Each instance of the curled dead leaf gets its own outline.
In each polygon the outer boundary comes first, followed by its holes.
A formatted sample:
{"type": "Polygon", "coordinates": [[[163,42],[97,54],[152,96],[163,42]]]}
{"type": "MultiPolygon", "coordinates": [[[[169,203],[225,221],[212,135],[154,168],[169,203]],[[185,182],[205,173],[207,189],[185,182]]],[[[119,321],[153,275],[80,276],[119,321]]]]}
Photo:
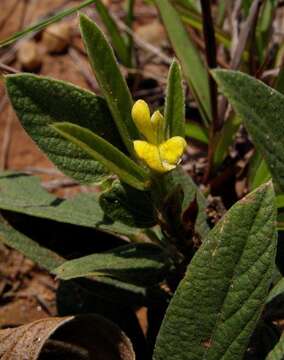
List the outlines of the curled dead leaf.
{"type": "Polygon", "coordinates": [[[135,360],[135,355],[130,341],[122,331],[114,324],[108,320],[100,316],[92,314],[87,315],[60,317],[54,317],[46,318],[15,328],[0,330],[0,360],[27,360],[46,359],[103,360],[135,360]]]}

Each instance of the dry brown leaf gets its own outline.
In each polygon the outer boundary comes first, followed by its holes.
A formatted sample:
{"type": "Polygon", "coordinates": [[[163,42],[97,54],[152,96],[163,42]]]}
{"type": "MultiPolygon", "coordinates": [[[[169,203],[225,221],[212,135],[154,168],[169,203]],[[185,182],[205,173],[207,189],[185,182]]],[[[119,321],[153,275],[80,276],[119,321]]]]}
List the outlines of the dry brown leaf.
{"type": "Polygon", "coordinates": [[[135,360],[135,355],[130,341],[122,331],[114,324],[102,317],[94,314],[87,315],[45,318],[20,327],[0,330],[0,360],[27,360],[46,359],[111,360],[135,360]]]}

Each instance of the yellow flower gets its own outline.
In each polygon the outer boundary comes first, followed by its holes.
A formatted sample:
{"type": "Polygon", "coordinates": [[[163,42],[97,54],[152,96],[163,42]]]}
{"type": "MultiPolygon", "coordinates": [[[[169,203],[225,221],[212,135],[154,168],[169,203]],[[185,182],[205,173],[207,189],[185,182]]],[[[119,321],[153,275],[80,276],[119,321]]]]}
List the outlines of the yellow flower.
{"type": "Polygon", "coordinates": [[[166,140],[164,137],[165,129],[165,121],[163,116],[159,111],[155,111],[151,117],[150,115],[150,111],[146,102],[142,100],[137,100],[132,109],[132,117],[139,131],[144,137],[146,141],[138,140],[134,140],[134,148],[137,156],[149,166],[153,170],[160,173],[163,173],[174,169],[180,160],[185,149],[186,145],[184,138],[176,136],[166,140]]]}

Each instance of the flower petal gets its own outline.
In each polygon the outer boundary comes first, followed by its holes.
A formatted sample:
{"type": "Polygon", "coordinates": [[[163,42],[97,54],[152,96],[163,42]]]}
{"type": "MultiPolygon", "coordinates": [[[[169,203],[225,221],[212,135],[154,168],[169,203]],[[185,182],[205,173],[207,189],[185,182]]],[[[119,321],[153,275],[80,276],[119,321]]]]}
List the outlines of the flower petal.
{"type": "Polygon", "coordinates": [[[132,118],[140,133],[145,136],[146,139],[151,142],[155,139],[152,128],[151,120],[150,115],[150,110],[148,104],[143,100],[137,100],[134,104],[132,108],[132,118]]]}
{"type": "Polygon", "coordinates": [[[169,170],[163,166],[159,152],[159,150],[157,146],[149,143],[145,141],[137,140],[135,141],[134,142],[134,148],[138,157],[146,163],[148,167],[149,167],[153,170],[159,172],[165,172],[169,170]]]}
{"type": "Polygon", "coordinates": [[[159,148],[160,155],[163,161],[163,163],[166,162],[171,165],[176,165],[179,161],[182,156],[187,144],[183,137],[176,136],[169,139],[160,145],[159,148]]]}

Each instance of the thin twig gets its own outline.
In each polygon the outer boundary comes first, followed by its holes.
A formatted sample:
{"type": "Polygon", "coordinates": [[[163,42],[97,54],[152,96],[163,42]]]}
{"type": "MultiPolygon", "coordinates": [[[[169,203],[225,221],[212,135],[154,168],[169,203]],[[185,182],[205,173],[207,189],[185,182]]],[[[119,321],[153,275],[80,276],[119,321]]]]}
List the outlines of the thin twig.
{"type": "Polygon", "coordinates": [[[7,65],[0,62],[0,72],[14,73],[14,74],[19,72],[18,70],[12,67],[7,65]]]}
{"type": "MultiPolygon", "coordinates": [[[[13,119],[11,109],[9,109],[9,112],[6,119],[6,123],[4,131],[2,146],[1,157],[1,170],[3,170],[7,169],[7,165],[9,152],[11,140],[12,121],[13,119]]],[[[4,107],[7,101],[7,97],[5,96],[0,105],[1,108],[2,102],[4,103],[3,107],[4,107]]]]}
{"type": "Polygon", "coordinates": [[[233,10],[232,9],[230,20],[231,18],[231,30],[232,28],[231,34],[232,32],[231,48],[230,52],[231,58],[232,58],[238,43],[239,35],[239,24],[238,17],[242,4],[242,0],[237,0],[234,5],[233,10]]]}
{"type": "MultiPolygon", "coordinates": [[[[7,50],[0,58],[0,62],[2,63],[9,64],[15,60],[17,51],[21,44],[26,41],[35,37],[39,31],[32,33],[26,35],[25,37],[15,41],[16,42],[10,46],[7,50]]],[[[70,1],[71,0],[65,0],[62,4],[54,9],[43,16],[37,18],[36,22],[42,21],[47,19],[63,9],[70,1]]]]}
{"type": "Polygon", "coordinates": [[[62,173],[58,170],[55,168],[51,168],[33,167],[26,167],[22,169],[19,171],[29,174],[39,174],[54,175],[61,175],[62,173]]]}
{"type": "Polygon", "coordinates": [[[124,22],[119,19],[113,14],[113,16],[118,25],[120,29],[125,31],[128,34],[132,36],[135,43],[142,48],[156,55],[157,56],[167,64],[170,65],[172,62],[172,58],[163,53],[158,47],[156,47],[149,43],[143,40],[138,36],[136,35],[134,31],[127,26],[124,22]]]}
{"type": "Polygon", "coordinates": [[[59,188],[76,186],[79,184],[75,180],[67,178],[63,178],[61,179],[56,179],[48,181],[43,182],[42,185],[45,189],[49,191],[53,191],[59,188]]]}
{"type": "Polygon", "coordinates": [[[75,65],[81,73],[87,82],[88,84],[93,90],[98,91],[99,87],[98,84],[95,79],[92,72],[90,71],[86,61],[83,60],[82,57],[77,49],[71,47],[68,52],[69,55],[71,59],[75,65]]]}
{"type": "MultiPolygon", "coordinates": [[[[197,34],[196,32],[189,28],[189,30],[190,36],[193,41],[198,48],[199,49],[203,51],[205,51],[205,47],[204,42],[197,34]]],[[[220,66],[225,69],[229,69],[229,64],[227,64],[225,60],[220,56],[217,53],[217,64],[220,66]]]]}
{"type": "Polygon", "coordinates": [[[18,5],[19,5],[19,1],[17,0],[15,0],[11,7],[10,8],[6,13],[5,16],[3,16],[0,20],[0,30],[2,30],[2,29],[7,22],[11,16],[15,11],[18,5]]]}
{"type": "MultiPolygon", "coordinates": [[[[244,51],[252,29],[253,25],[257,18],[259,13],[260,7],[262,3],[262,0],[254,0],[250,8],[248,17],[247,18],[243,25],[239,36],[238,43],[231,58],[230,69],[235,70],[240,66],[242,55],[244,51]]],[[[227,104],[227,100],[223,97],[220,103],[219,114],[220,118],[224,118],[226,112],[227,104]]]]}
{"type": "Polygon", "coordinates": [[[241,62],[243,52],[244,52],[246,45],[250,35],[253,28],[253,24],[254,24],[258,16],[260,8],[261,5],[263,0],[254,0],[250,8],[248,17],[247,18],[242,27],[239,38],[237,47],[236,48],[233,54],[230,67],[233,70],[238,68],[241,62]]]}
{"type": "Polygon", "coordinates": [[[164,77],[159,76],[153,72],[144,70],[136,69],[135,69],[124,67],[125,71],[130,74],[134,74],[143,76],[145,78],[151,78],[155,80],[160,83],[165,84],[167,83],[167,78],[166,76],[164,77]]]}

